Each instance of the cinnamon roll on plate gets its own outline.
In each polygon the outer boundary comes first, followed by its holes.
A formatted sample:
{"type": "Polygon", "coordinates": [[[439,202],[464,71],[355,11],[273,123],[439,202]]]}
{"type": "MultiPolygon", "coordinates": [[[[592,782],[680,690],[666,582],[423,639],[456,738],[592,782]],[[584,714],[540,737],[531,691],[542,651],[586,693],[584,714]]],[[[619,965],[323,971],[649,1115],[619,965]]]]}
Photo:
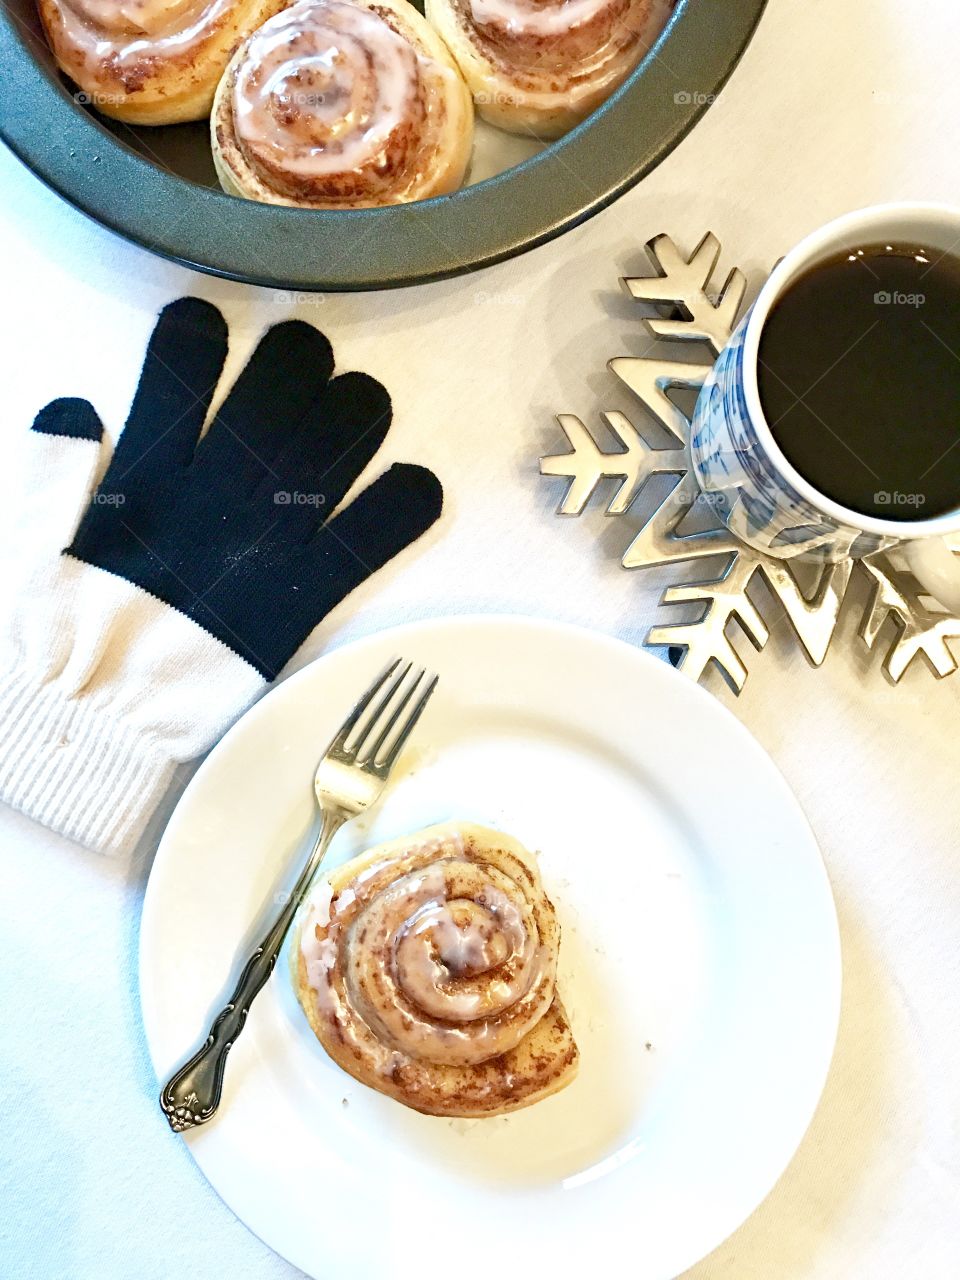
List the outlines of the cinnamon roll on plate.
{"type": "Polygon", "coordinates": [[[230,194],[270,203],[320,208],[357,208],[404,203],[454,191],[461,183],[469,160],[473,136],[473,110],[469,92],[443,42],[407,0],[301,0],[268,21],[238,48],[217,91],[211,121],[214,159],[222,187],[230,194]]]}
{"type": "Polygon", "coordinates": [[[238,41],[283,7],[286,0],[37,0],[39,13],[58,66],[81,88],[83,101],[114,118],[138,125],[158,125],[202,119],[209,114],[216,87],[238,41]]]}
{"type": "Polygon", "coordinates": [[[356,1079],[423,1114],[487,1118],[527,1106],[565,1087],[577,1073],[578,1051],[555,987],[560,931],[552,904],[546,896],[534,857],[512,838],[481,826],[445,824],[380,846],[343,865],[317,884],[298,916],[291,948],[291,972],[296,993],[312,1029],[331,1058],[356,1079]]]}
{"type": "Polygon", "coordinates": [[[674,6],[674,0],[425,0],[425,14],[452,52],[472,92],[479,115],[499,127],[545,139],[559,137],[593,111],[627,78],[664,29],[674,6]]]}

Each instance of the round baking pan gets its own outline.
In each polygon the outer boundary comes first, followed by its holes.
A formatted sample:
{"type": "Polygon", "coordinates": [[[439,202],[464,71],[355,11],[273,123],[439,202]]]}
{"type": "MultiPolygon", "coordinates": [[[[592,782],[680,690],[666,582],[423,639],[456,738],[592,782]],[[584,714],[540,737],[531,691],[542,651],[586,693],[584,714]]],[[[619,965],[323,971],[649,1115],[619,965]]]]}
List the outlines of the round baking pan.
{"type": "Polygon", "coordinates": [[[361,210],[312,210],[260,204],[227,196],[216,187],[205,123],[146,129],[105,121],[75,99],[71,85],[59,74],[43,37],[33,0],[6,0],[0,12],[0,74],[4,88],[0,113],[0,135],[41,180],[96,221],[150,250],[194,268],[244,282],[300,290],[357,290],[399,286],[443,278],[509,258],[556,236],[601,210],[653,168],[679,141],[711,103],[747,45],[767,0],[681,0],[660,39],[626,83],[581,125],[531,158],[453,194],[407,205],[361,210]]]}

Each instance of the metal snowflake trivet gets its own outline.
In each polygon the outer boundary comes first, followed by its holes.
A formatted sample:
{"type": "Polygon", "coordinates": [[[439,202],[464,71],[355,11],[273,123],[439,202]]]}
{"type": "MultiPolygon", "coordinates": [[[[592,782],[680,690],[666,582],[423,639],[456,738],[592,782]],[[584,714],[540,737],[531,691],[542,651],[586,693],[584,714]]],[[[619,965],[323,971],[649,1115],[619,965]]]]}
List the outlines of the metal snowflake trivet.
{"type": "MultiPolygon", "coordinates": [[[[569,480],[558,514],[580,515],[602,479],[621,481],[605,507],[609,516],[635,515],[648,479],[663,476],[670,488],[658,505],[652,506],[623,556],[623,567],[634,569],[712,558],[721,565],[713,578],[669,587],[662,595],[662,604],[699,606],[698,618],[664,623],[650,630],[644,644],[668,647],[679,655],[676,665],[697,681],[713,662],[737,694],[747,678],[747,668],[729,633],[734,622],[759,652],[770,634],[757,602],[756,584],[763,583],[779,602],[809,661],[818,667],[824,661],[854,574],[867,577],[869,596],[859,634],[871,652],[881,648],[881,631],[889,635],[882,671],[895,683],[919,655],[940,678],[953,673],[958,664],[946,641],[960,638],[960,621],[930,606],[915,580],[897,570],[884,553],[856,562],[848,560],[821,566],[813,583],[803,583],[789,562],[766,557],[740,543],[707,509],[708,527],[684,533],[681,527],[692,512],[704,513],[704,500],[690,471],[686,448],[691,422],[670,394],[702,387],[713,361],[694,363],[651,356],[613,358],[607,366],[626,384],[666,435],[666,444],[653,443],[623,412],[605,412],[602,417],[619,448],[606,452],[580,418],[566,413],[557,417],[571,451],[540,458],[540,474],[569,480]]],[[[622,280],[631,297],[670,313],[642,318],[647,329],[657,339],[695,344],[715,359],[726,344],[740,316],[747,284],[740,270],[731,271],[719,292],[710,289],[720,254],[719,239],[708,233],[688,261],[668,236],[660,235],[645,245],[656,275],[622,280]]]]}

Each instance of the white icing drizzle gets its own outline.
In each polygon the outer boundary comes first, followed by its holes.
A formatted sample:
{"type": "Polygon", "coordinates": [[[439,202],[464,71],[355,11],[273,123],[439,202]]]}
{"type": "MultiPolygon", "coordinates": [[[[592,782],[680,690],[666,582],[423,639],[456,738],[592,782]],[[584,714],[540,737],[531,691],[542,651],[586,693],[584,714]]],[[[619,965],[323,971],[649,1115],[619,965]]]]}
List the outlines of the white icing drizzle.
{"type": "Polygon", "coordinates": [[[417,154],[419,144],[430,135],[430,120],[439,108],[438,94],[427,91],[427,82],[453,74],[397,32],[376,12],[346,0],[302,0],[273,17],[248,39],[233,85],[232,106],[237,140],[247,159],[274,186],[279,175],[292,184],[360,174],[372,192],[400,181],[417,154]]]}
{"type": "Polygon", "coordinates": [[[334,940],[325,936],[319,940],[316,935],[317,928],[326,929],[330,922],[330,913],[332,898],[332,887],[328,881],[322,880],[315,886],[306,909],[301,937],[301,949],[306,965],[308,983],[318,996],[318,1005],[327,1002],[329,995],[329,986],[327,976],[336,961],[336,944],[334,940]]]}
{"type": "Polygon", "coordinates": [[[513,34],[523,33],[538,36],[556,36],[591,21],[599,14],[611,7],[611,0],[562,0],[558,3],[546,3],[536,0],[469,0],[470,9],[475,22],[482,25],[498,26],[513,34]]]}
{"type": "Polygon", "coordinates": [[[65,36],[91,70],[107,59],[121,71],[154,56],[168,57],[184,54],[207,38],[229,10],[235,6],[237,0],[57,0],[65,36]]]}
{"type": "Polygon", "coordinates": [[[411,1060],[450,1065],[478,1064],[513,1049],[546,1012],[553,999],[556,965],[556,927],[550,914],[551,946],[541,940],[533,905],[526,898],[527,886],[519,875],[515,881],[504,869],[468,860],[452,841],[445,848],[419,847],[412,870],[400,856],[369,866],[334,898],[329,884],[318,886],[306,910],[300,942],[309,986],[314,993],[318,1014],[335,1022],[344,1041],[358,1049],[376,1070],[390,1074],[411,1060]]]}
{"type": "MultiPolygon", "coordinates": [[[[448,899],[442,882],[436,895],[424,902],[400,929],[394,943],[395,970],[399,987],[413,1005],[433,1016],[450,1021],[475,1019],[511,1005],[529,986],[536,937],[527,931],[521,913],[504,893],[488,883],[482,886],[483,907],[469,899],[448,899]],[[455,980],[484,974],[508,962],[514,962],[519,968],[512,982],[485,983],[490,996],[484,1002],[476,986],[455,980]]],[[[436,865],[442,880],[442,863],[436,865]]]]}
{"type": "Polygon", "coordinates": [[[569,105],[582,98],[610,92],[637,64],[667,24],[674,0],[462,0],[466,28],[495,72],[509,81],[513,91],[527,101],[559,99],[569,105]]]}

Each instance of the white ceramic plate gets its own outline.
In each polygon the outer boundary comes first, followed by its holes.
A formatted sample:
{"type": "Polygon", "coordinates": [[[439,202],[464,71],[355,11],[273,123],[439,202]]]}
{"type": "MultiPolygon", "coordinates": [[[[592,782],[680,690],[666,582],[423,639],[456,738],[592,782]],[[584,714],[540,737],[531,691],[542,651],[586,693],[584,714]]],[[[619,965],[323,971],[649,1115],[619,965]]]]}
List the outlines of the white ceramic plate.
{"type": "Polygon", "coordinates": [[[221,1197],[258,1236],[312,1277],[411,1280],[439,1267],[462,1280],[541,1269],[557,1278],[615,1274],[669,1280],[714,1248],[750,1214],[785,1168],[811,1119],[831,1059],[839,1013],[841,955],[829,882],[808,823],[773,763],[737,720],[708,695],[653,657],[601,635],[532,620],[485,618],[430,622],[399,628],[331,653],[281,685],[247,714],[207,759],[186,791],[161,842],[146,895],[141,932],[141,992],[146,1031],[157,1074],[165,1077],[195,1045],[228,991],[236,951],[308,845],[314,821],[311,781],[317,758],[356,697],[387,657],[399,651],[441,672],[440,686],[380,807],[339,834],[330,861],[340,861],[379,841],[455,816],[499,826],[542,854],[543,877],[563,924],[559,986],[581,1051],[581,1074],[569,1089],[513,1116],[472,1122],[423,1117],[357,1084],[328,1060],[295,1003],[283,955],[229,1059],[222,1109],[213,1123],[185,1138],[193,1156],[221,1197]]]}

